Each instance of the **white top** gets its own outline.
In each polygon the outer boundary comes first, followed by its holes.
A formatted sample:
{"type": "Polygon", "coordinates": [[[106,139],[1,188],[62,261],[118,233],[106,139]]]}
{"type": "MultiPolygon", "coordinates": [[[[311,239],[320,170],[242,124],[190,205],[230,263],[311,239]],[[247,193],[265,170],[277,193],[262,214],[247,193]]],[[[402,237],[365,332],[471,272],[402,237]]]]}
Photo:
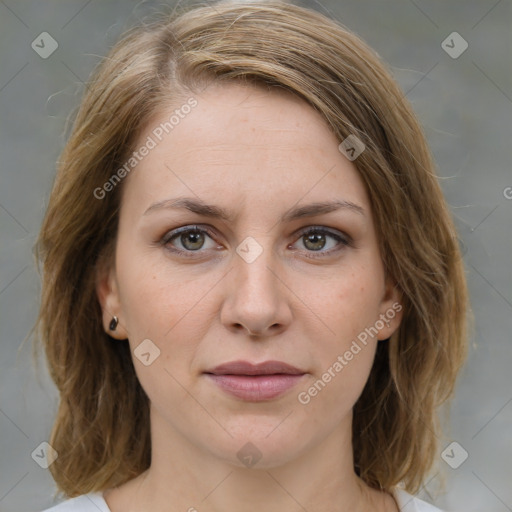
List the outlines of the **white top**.
{"type": "MultiPolygon", "coordinates": [[[[53,507],[46,509],[41,512],[111,512],[101,492],[90,493],[69,499],[53,507]]],[[[395,487],[393,494],[401,512],[443,512],[434,506],[413,496],[401,489],[395,487]]]]}

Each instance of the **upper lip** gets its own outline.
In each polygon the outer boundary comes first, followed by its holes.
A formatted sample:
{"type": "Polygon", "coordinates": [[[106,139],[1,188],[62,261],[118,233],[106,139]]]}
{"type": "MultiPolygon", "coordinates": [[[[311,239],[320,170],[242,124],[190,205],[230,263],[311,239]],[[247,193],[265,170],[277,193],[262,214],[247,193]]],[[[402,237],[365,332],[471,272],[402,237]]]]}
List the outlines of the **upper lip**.
{"type": "Polygon", "coordinates": [[[255,364],[246,361],[238,360],[219,365],[212,369],[205,372],[206,373],[218,375],[264,375],[281,374],[300,375],[305,373],[305,372],[293,366],[281,361],[267,361],[255,364]]]}

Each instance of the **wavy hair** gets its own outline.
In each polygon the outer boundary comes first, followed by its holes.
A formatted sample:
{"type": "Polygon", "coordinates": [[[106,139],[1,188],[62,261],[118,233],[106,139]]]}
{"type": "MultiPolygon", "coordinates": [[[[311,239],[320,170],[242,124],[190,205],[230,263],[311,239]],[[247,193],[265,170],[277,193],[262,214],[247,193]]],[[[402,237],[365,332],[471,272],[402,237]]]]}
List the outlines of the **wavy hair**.
{"type": "Polygon", "coordinates": [[[60,455],[50,467],[59,491],[70,497],[120,485],[148,469],[151,459],[148,399],[135,374],[128,344],[113,341],[102,327],[102,313],[94,286],[99,267],[113,256],[123,182],[99,200],[93,191],[107,182],[135,148],[138,136],[162,105],[174,105],[213,82],[242,81],[258,87],[286,89],[302,99],[321,114],[339,141],[355,134],[367,147],[354,163],[369,195],[383,264],[402,294],[403,318],[400,326],[388,341],[379,344],[368,382],[354,407],[353,426],[354,471],[371,487],[388,490],[401,481],[410,493],[417,492],[436,456],[440,427],[438,407],[453,394],[457,375],[466,357],[468,303],[464,269],[451,216],[438,183],[435,166],[421,128],[405,96],[375,52],[359,38],[337,22],[317,12],[290,3],[266,0],[218,3],[184,8],[129,30],[95,69],[74,121],[71,133],[59,160],[57,174],[36,246],[42,281],[42,292],[35,347],[43,346],[51,376],[60,394],[58,411],[49,442],[60,455]]]}

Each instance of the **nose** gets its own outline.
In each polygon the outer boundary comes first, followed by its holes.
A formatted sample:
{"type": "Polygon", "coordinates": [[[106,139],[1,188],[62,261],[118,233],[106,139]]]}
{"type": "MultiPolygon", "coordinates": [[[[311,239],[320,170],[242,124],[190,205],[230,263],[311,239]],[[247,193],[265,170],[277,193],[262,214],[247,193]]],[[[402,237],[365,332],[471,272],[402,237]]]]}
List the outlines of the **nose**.
{"type": "Polygon", "coordinates": [[[234,254],[233,261],[233,268],[229,275],[224,301],[221,310],[221,322],[225,327],[234,332],[243,332],[251,336],[267,337],[283,332],[291,322],[292,316],[289,300],[291,292],[284,283],[286,282],[282,268],[277,260],[277,256],[269,246],[264,247],[260,240],[262,252],[255,260],[245,259],[238,254],[234,254]]]}

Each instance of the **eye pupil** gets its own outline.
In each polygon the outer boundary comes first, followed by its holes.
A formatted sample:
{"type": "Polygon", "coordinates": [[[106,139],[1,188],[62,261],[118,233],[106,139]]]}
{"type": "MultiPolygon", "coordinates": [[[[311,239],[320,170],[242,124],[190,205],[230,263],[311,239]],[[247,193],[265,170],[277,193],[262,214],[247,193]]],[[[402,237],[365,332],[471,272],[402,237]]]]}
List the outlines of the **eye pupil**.
{"type": "Polygon", "coordinates": [[[190,231],[181,235],[181,241],[184,247],[190,250],[197,250],[201,248],[204,243],[204,233],[197,231],[190,231]],[[192,246],[188,243],[191,242],[192,246]]]}
{"type": "Polygon", "coordinates": [[[325,245],[326,241],[325,239],[325,235],[320,233],[311,233],[306,235],[305,236],[305,246],[309,249],[314,251],[323,249],[325,245]],[[308,245],[309,243],[310,241],[313,245],[312,247],[308,245]],[[320,244],[319,246],[316,244],[320,244]]]}

